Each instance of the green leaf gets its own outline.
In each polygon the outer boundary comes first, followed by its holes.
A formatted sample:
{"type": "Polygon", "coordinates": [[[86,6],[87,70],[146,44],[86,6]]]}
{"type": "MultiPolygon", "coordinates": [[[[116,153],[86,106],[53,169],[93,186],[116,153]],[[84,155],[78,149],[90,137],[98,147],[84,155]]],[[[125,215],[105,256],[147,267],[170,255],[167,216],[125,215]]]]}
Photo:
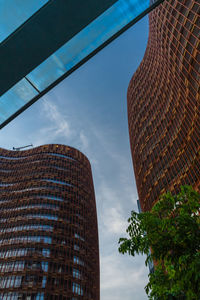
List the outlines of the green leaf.
{"type": "Polygon", "coordinates": [[[161,196],[159,201],[154,206],[151,212],[138,213],[134,211],[131,212],[131,216],[128,220],[128,226],[126,231],[128,234],[128,238],[119,238],[119,252],[123,254],[127,253],[133,256],[137,254],[147,254],[145,265],[152,261],[156,261],[155,269],[154,273],[149,273],[149,281],[145,288],[145,290],[148,295],[149,299],[165,300],[172,299],[183,299],[185,300],[200,299],[200,218],[200,194],[192,189],[190,186],[181,186],[179,194],[173,195],[169,192],[161,196]]]}

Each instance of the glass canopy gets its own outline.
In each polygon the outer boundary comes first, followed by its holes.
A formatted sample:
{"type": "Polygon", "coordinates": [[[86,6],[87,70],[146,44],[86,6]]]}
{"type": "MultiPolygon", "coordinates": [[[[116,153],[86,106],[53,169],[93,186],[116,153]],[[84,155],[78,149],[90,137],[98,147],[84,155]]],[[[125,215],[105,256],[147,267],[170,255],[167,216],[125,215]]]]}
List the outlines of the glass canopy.
{"type": "Polygon", "coordinates": [[[0,36],[0,42],[1,42],[5,39],[16,29],[21,25],[30,17],[37,11],[46,3],[49,1],[47,0],[36,0],[38,1],[32,0],[0,0],[0,29],[1,27],[0,36]]]}
{"type": "Polygon", "coordinates": [[[0,26],[1,30],[0,37],[1,42],[0,49],[0,58],[1,62],[0,71],[0,129],[38,99],[71,73],[115,38],[140,19],[164,0],[161,0],[93,0],[36,0],[0,0],[0,26]]]}

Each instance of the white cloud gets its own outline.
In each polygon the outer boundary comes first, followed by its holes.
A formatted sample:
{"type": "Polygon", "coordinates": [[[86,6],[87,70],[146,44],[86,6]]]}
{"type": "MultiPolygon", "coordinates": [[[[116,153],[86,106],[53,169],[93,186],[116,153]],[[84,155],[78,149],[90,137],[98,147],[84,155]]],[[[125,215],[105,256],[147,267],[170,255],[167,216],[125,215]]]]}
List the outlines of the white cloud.
{"type": "Polygon", "coordinates": [[[62,143],[65,144],[69,144],[69,140],[75,132],[71,129],[70,122],[70,120],[66,114],[59,110],[58,106],[54,104],[49,100],[51,99],[46,100],[44,97],[43,100],[40,106],[41,110],[40,109],[40,114],[43,118],[44,124],[35,134],[34,137],[34,145],[39,145],[49,143],[53,143],[58,141],[58,139],[62,139],[62,143]]]}
{"type": "Polygon", "coordinates": [[[126,228],[127,224],[126,218],[124,216],[124,212],[120,203],[120,199],[118,191],[119,187],[115,189],[115,190],[111,188],[111,186],[103,181],[102,180],[101,186],[98,193],[97,192],[98,201],[99,201],[104,204],[103,205],[100,216],[100,220],[102,224],[103,228],[104,231],[105,229],[106,234],[120,234],[124,233],[126,228]]]}
{"type": "Polygon", "coordinates": [[[67,137],[67,138],[71,136],[71,132],[69,122],[67,122],[66,117],[63,113],[59,111],[58,106],[57,106],[48,100],[47,102],[44,98],[43,100],[43,109],[46,116],[50,121],[54,125],[53,128],[55,131],[55,135],[63,135],[67,137]]]}
{"type": "Polygon", "coordinates": [[[143,257],[137,257],[137,259],[132,257],[126,257],[117,253],[111,254],[113,255],[101,256],[101,269],[102,273],[101,282],[101,295],[104,300],[119,300],[124,299],[129,300],[141,300],[148,299],[144,290],[141,294],[141,291],[147,283],[147,273],[148,271],[144,264],[143,257]]]}
{"type": "Polygon", "coordinates": [[[85,151],[87,151],[89,148],[89,142],[88,138],[84,132],[82,131],[84,130],[81,131],[79,136],[81,144],[81,148],[85,151]]]}
{"type": "Polygon", "coordinates": [[[109,233],[117,234],[121,234],[124,233],[127,226],[127,222],[124,218],[119,207],[111,207],[106,210],[103,220],[104,225],[109,233]]]}

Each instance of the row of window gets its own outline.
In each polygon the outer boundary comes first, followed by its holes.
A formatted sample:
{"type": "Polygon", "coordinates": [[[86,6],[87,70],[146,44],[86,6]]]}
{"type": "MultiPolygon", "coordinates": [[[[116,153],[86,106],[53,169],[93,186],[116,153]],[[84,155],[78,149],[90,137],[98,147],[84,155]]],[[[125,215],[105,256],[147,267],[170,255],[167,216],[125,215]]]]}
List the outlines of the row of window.
{"type": "Polygon", "coordinates": [[[10,276],[0,277],[0,288],[2,289],[9,288],[26,287],[24,286],[32,287],[36,284],[40,283],[42,288],[45,288],[46,284],[46,276],[40,277],[39,278],[35,275],[17,276],[12,275],[10,276]]]}
{"type": "MultiPolygon", "coordinates": [[[[44,195],[46,196],[39,195],[41,196],[35,195],[34,198],[35,198],[39,199],[37,198],[47,199],[54,200],[62,202],[64,201],[64,199],[59,197],[53,196],[48,196],[44,195]]],[[[4,203],[9,202],[12,200],[5,198],[7,199],[0,199],[0,203],[4,203]]],[[[21,208],[19,207],[20,208],[15,208],[16,210],[21,208]]],[[[66,202],[68,201],[66,200],[65,200],[66,202]]]]}
{"type": "Polygon", "coordinates": [[[15,184],[16,183],[0,183],[0,187],[3,186],[3,187],[6,186],[11,186],[15,184]]]}
{"type": "MultiPolygon", "coordinates": [[[[18,233],[16,236],[10,236],[10,233],[7,237],[7,234],[2,236],[0,240],[0,245],[10,244],[17,243],[38,242],[49,243],[54,243],[62,245],[69,245],[73,246],[74,241],[70,236],[66,237],[62,236],[58,236],[58,232],[52,237],[48,235],[48,237],[46,232],[42,233],[40,232],[34,233],[36,232],[30,232],[33,234],[29,234],[31,229],[38,230],[44,230],[49,232],[53,232],[53,226],[47,225],[35,224],[37,225],[27,225],[16,227],[19,230],[12,231],[18,233]],[[20,230],[27,230],[27,232],[20,232],[20,230]],[[28,231],[29,228],[29,233],[28,231]]],[[[80,241],[76,240],[74,244],[74,250],[80,251],[80,248],[79,242],[80,241]]],[[[64,227],[57,227],[56,230],[63,234],[64,227]]],[[[64,233],[69,233],[69,235],[71,231],[66,228],[66,232],[64,233]]],[[[83,237],[78,240],[84,241],[83,237]]],[[[9,227],[9,233],[12,232],[9,227]]],[[[5,228],[5,231],[2,233],[7,233],[5,228]]],[[[81,242],[82,247],[83,243],[81,242]]]]}
{"type": "Polygon", "coordinates": [[[50,249],[44,248],[39,249],[33,248],[17,248],[13,249],[5,250],[0,251],[0,258],[17,257],[26,256],[30,256],[34,254],[38,254],[43,256],[46,257],[50,257],[50,249]]]}
{"type": "Polygon", "coordinates": [[[40,179],[40,181],[45,181],[59,184],[66,185],[72,187],[73,187],[75,186],[69,183],[57,180],[51,179],[40,179]]]}
{"type": "Polygon", "coordinates": [[[42,230],[52,232],[53,230],[53,226],[49,225],[39,224],[29,224],[27,225],[15,226],[7,228],[0,228],[0,233],[12,232],[16,232],[26,230],[42,230]]]}
{"type": "MultiPolygon", "coordinates": [[[[52,179],[45,178],[41,178],[39,179],[31,179],[35,181],[33,182],[38,181],[42,181],[55,183],[69,186],[75,186],[71,184],[66,182],[52,179]]],[[[22,183],[24,182],[19,181],[18,182],[10,183],[0,183],[0,187],[4,187],[5,185],[5,187],[10,186],[12,186],[16,184],[22,183]]]]}
{"type": "Polygon", "coordinates": [[[4,262],[0,263],[0,269],[1,273],[4,273],[18,271],[23,271],[24,269],[29,270],[37,270],[39,269],[45,272],[49,271],[55,273],[62,273],[69,274],[73,273],[73,277],[79,279],[83,278],[82,277],[81,272],[75,268],[74,267],[72,271],[72,267],[68,265],[52,262],[48,263],[47,261],[41,261],[23,260],[24,261],[20,260],[21,261],[16,261],[4,262]]]}
{"type": "Polygon", "coordinates": [[[31,242],[38,243],[42,243],[51,244],[52,242],[52,238],[48,236],[17,236],[17,237],[6,239],[1,239],[0,241],[0,245],[22,243],[33,243],[31,242]]]}
{"type": "MultiPolygon", "coordinates": [[[[58,210],[60,207],[58,203],[57,202],[61,202],[68,203],[73,201],[71,200],[78,201],[75,199],[65,199],[54,196],[41,196],[43,195],[37,196],[39,195],[35,196],[29,196],[29,198],[27,199],[25,198],[20,200],[24,200],[24,201],[17,204],[17,206],[8,207],[8,205],[1,207],[1,211],[5,212],[8,211],[17,211],[25,209],[36,208],[53,209],[58,210]],[[51,203],[45,203],[48,201],[43,202],[42,200],[39,201],[38,199],[43,199],[48,200],[48,199],[52,200],[56,200],[56,202],[51,203]],[[23,203],[24,202],[27,204],[23,205],[23,203]]],[[[5,203],[9,203],[13,205],[13,200],[17,200],[18,199],[6,198],[4,199],[0,199],[0,205],[5,203]]],[[[72,213],[76,213],[76,216],[83,219],[83,216],[75,212],[77,212],[81,211],[77,209],[72,211],[72,213]]],[[[80,202],[84,202],[85,200],[81,198],[80,201],[80,202]]]]}
{"type": "MultiPolygon", "coordinates": [[[[75,186],[69,183],[65,182],[52,179],[38,179],[40,180],[34,179],[34,182],[38,181],[41,182],[49,182],[63,185],[71,187],[75,187],[75,186]]],[[[5,187],[12,186],[20,183],[18,182],[14,183],[8,183],[10,184],[4,183],[0,183],[0,187],[5,187]]],[[[14,192],[29,191],[27,190],[37,189],[35,188],[31,188],[21,189],[19,188],[18,190],[14,190],[14,192]]],[[[48,187],[49,189],[49,186],[48,187]]]]}
{"type": "Polygon", "coordinates": [[[11,276],[1,277],[0,275],[0,286],[1,290],[3,288],[15,287],[19,287],[21,286],[22,276],[11,276]]]}
{"type": "MultiPolygon", "coordinates": [[[[42,288],[45,288],[47,280],[46,276],[41,277],[39,278],[35,275],[18,276],[11,275],[13,276],[9,276],[1,277],[0,275],[0,287],[1,289],[10,288],[16,288],[28,286],[28,287],[32,287],[36,284],[40,283],[42,288]]],[[[79,295],[83,296],[83,289],[81,285],[75,282],[73,282],[72,285],[72,292],[79,295]]]]}
{"type": "Polygon", "coordinates": [[[3,300],[20,300],[24,299],[28,300],[32,300],[34,296],[34,300],[44,300],[44,293],[28,294],[26,294],[18,292],[10,292],[8,293],[0,293],[0,299],[3,300]]]}
{"type": "Polygon", "coordinates": [[[44,195],[46,196],[39,195],[41,196],[36,196],[36,198],[50,199],[55,200],[62,202],[64,201],[64,199],[59,197],[53,196],[48,196],[44,195]]]}
{"type": "Polygon", "coordinates": [[[32,203],[29,205],[25,205],[12,208],[1,208],[1,211],[4,212],[8,212],[17,211],[25,209],[39,208],[50,209],[59,210],[59,206],[58,204],[50,203],[32,203]]]}
{"type": "MultiPolygon", "coordinates": [[[[0,263],[0,272],[3,273],[11,272],[22,271],[25,269],[32,270],[36,270],[38,269],[43,271],[46,272],[48,271],[48,262],[42,261],[43,262],[39,262],[23,261],[15,261],[13,262],[6,262],[0,263]]],[[[78,275],[73,277],[79,278],[78,275]]]]}
{"type": "MultiPolygon", "coordinates": [[[[27,188],[19,190],[9,190],[10,194],[12,192],[16,193],[20,193],[26,191],[40,190],[45,189],[52,188],[48,186],[49,187],[44,187],[40,186],[42,187],[35,187],[27,188]]],[[[1,190],[2,193],[6,192],[6,190],[1,190]]]]}
{"type": "Polygon", "coordinates": [[[0,272],[3,273],[11,272],[20,271],[24,270],[25,262],[26,261],[16,261],[14,262],[10,262],[0,263],[0,272]]]}
{"type": "MultiPolygon", "coordinates": [[[[88,195],[87,191],[83,190],[74,192],[73,190],[70,190],[70,196],[68,192],[69,191],[63,190],[57,187],[53,187],[45,186],[47,187],[42,187],[32,188],[34,190],[39,190],[39,193],[38,191],[30,193],[22,193],[24,194],[17,196],[19,195],[14,194],[13,191],[8,191],[9,193],[9,198],[7,193],[6,197],[2,196],[0,200],[0,202],[9,202],[17,200],[24,200],[28,199],[31,200],[36,198],[38,199],[42,198],[43,199],[50,199],[59,201],[63,202],[67,202],[70,201],[74,203],[84,203],[86,200],[88,195]],[[62,193],[62,197],[60,197],[61,195],[61,191],[62,193]],[[53,190],[53,196],[52,193],[52,189],[53,190]],[[25,198],[20,198],[23,196],[25,198]],[[55,196],[54,194],[55,192],[56,194],[55,196]]],[[[5,190],[2,190],[1,193],[5,193],[5,190]]]]}
{"type": "MultiPolygon", "coordinates": [[[[85,221],[86,221],[84,217],[82,217],[78,214],[73,215],[75,211],[71,209],[66,211],[66,208],[64,208],[59,211],[63,214],[61,215],[55,215],[55,211],[49,211],[49,209],[46,213],[45,211],[41,211],[35,210],[37,211],[32,210],[32,214],[29,210],[22,211],[24,212],[20,214],[14,213],[9,215],[8,217],[4,215],[0,217],[0,229],[0,233],[6,232],[10,232],[22,230],[33,229],[37,229],[37,227],[35,226],[44,226],[43,230],[47,230],[52,231],[53,229],[53,224],[56,229],[60,228],[63,229],[67,229],[69,223],[75,225],[79,228],[83,226],[85,221]],[[56,222],[52,224],[51,228],[47,226],[42,225],[42,224],[47,222],[44,220],[55,220],[62,221],[62,225],[60,222],[56,222]],[[23,220],[23,225],[17,227],[16,224],[17,222],[23,220]],[[27,221],[26,223],[32,222],[33,226],[27,224],[26,226],[25,221],[27,221]],[[40,222],[41,225],[36,225],[40,222]],[[9,219],[10,223],[7,223],[9,219]],[[27,226],[31,226],[32,227],[27,227],[27,226]]],[[[79,235],[77,233],[75,237],[83,241],[84,241],[84,237],[83,237],[79,235]]]]}
{"type": "MultiPolygon", "coordinates": [[[[45,219],[52,220],[58,220],[58,219],[60,220],[67,221],[66,218],[64,219],[60,217],[59,217],[56,215],[44,214],[40,213],[42,214],[35,213],[37,214],[31,213],[27,213],[16,217],[17,219],[17,217],[21,219],[22,218],[30,219],[35,218],[45,219]]],[[[7,222],[8,220],[8,218],[0,218],[0,222],[7,222]]]]}
{"type": "MultiPolygon", "coordinates": [[[[15,214],[11,215],[7,218],[6,219],[4,215],[4,218],[0,216],[0,223],[2,223],[0,227],[0,233],[9,232],[16,232],[21,230],[34,229],[39,229],[39,226],[41,226],[41,230],[46,230],[52,231],[53,230],[53,226],[40,225],[22,225],[18,227],[18,226],[15,227],[17,221],[21,220],[26,221],[31,220],[32,223],[36,223],[41,222],[45,220],[54,221],[61,221],[65,223],[61,224],[58,222],[55,223],[53,222],[56,229],[60,228],[65,229],[69,228],[68,227],[68,223],[73,224],[80,228],[83,224],[84,218],[80,218],[79,215],[73,216],[69,216],[69,220],[66,215],[59,216],[57,215],[52,215],[51,213],[47,213],[43,211],[39,212],[37,210],[34,214],[34,212],[24,211],[23,214],[18,214],[20,215],[15,214]],[[12,223],[8,224],[8,220],[14,222],[12,225],[12,223]],[[27,226],[31,226],[30,228],[27,226]],[[44,226],[44,229],[42,227],[44,226]]],[[[85,240],[84,237],[83,237],[78,234],[76,234],[75,237],[83,241],[85,240]]],[[[72,215],[72,211],[66,211],[67,215],[72,215]]]]}
{"type": "Polygon", "coordinates": [[[60,154],[56,153],[43,152],[41,153],[35,153],[28,156],[18,157],[11,157],[0,155],[0,158],[3,158],[11,160],[19,160],[28,158],[32,158],[31,157],[36,155],[37,156],[44,154],[48,154],[49,155],[61,157],[65,158],[75,161],[77,160],[67,155],[60,154]]]}
{"type": "Polygon", "coordinates": [[[16,175],[20,175],[22,172],[24,177],[26,175],[30,176],[30,168],[31,170],[31,175],[36,174],[43,174],[49,172],[55,174],[55,170],[58,170],[57,174],[62,174],[64,173],[59,171],[64,171],[65,175],[66,174],[70,173],[71,177],[71,178],[76,180],[81,176],[82,176],[80,168],[74,165],[70,164],[66,165],[66,167],[63,167],[63,162],[56,161],[52,160],[49,160],[48,158],[44,158],[41,160],[36,160],[25,162],[22,165],[22,162],[16,164],[10,163],[12,164],[6,164],[7,163],[1,161],[1,163],[4,163],[7,165],[3,167],[8,169],[3,169],[1,168],[0,172],[7,173],[11,173],[11,176],[16,177],[16,175]]]}
{"type": "MultiPolygon", "coordinates": [[[[51,190],[58,191],[56,190],[62,191],[66,191],[63,187],[59,186],[54,186],[46,185],[44,186],[34,187],[18,189],[19,190],[6,190],[4,189],[0,190],[1,193],[9,192],[10,194],[13,193],[17,193],[28,192],[38,190],[38,191],[43,190],[51,190]]],[[[70,187],[76,187],[73,185],[66,185],[70,187]]]]}
{"type": "MultiPolygon", "coordinates": [[[[32,254],[37,254],[41,255],[45,257],[50,257],[50,249],[43,248],[39,249],[31,248],[17,248],[13,249],[5,250],[0,251],[0,258],[16,257],[29,256],[34,255],[32,254]]],[[[84,266],[84,261],[77,256],[74,256],[73,258],[73,262],[76,264],[83,266],[84,266]]]]}

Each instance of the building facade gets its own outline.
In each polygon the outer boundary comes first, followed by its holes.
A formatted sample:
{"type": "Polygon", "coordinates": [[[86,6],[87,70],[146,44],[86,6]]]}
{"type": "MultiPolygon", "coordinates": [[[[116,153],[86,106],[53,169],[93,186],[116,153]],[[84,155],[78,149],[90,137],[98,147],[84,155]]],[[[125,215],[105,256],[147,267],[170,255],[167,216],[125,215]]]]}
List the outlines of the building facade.
{"type": "Polygon", "coordinates": [[[94,190],[91,169],[89,161],[82,153],[75,149],[64,145],[46,145],[24,151],[10,151],[0,148],[0,191],[1,195],[0,206],[0,299],[24,299],[91,300],[99,300],[99,260],[98,237],[96,208],[94,190]]]}
{"type": "Polygon", "coordinates": [[[149,38],[144,58],[129,84],[128,93],[128,116],[131,150],[138,192],[141,205],[143,211],[150,210],[153,204],[159,199],[159,195],[167,191],[177,192],[180,186],[186,184],[192,185],[196,190],[200,191],[200,3],[196,0],[168,0],[151,12],[149,18],[149,38]]]}

